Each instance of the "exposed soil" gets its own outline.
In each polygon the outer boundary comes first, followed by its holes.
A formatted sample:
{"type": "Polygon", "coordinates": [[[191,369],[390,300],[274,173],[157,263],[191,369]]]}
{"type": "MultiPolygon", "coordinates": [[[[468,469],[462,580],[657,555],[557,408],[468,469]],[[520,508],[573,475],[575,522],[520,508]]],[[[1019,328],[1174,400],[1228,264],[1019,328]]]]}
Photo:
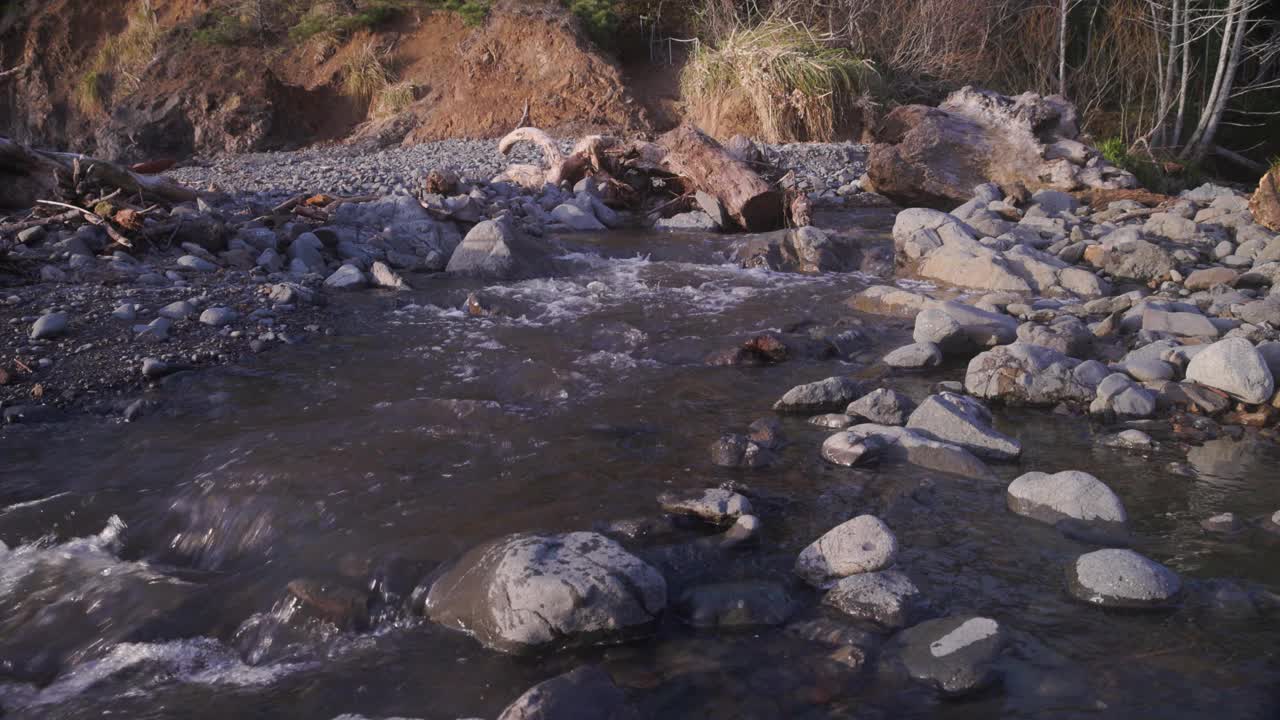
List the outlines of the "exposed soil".
{"type": "Polygon", "coordinates": [[[103,72],[97,86],[103,106],[86,109],[76,94],[104,44],[125,30],[132,0],[49,0],[0,25],[0,67],[26,67],[0,86],[0,130],[24,142],[72,149],[117,160],[135,161],[298,147],[319,142],[348,140],[380,146],[452,137],[496,137],[512,129],[528,109],[527,122],[569,135],[604,130],[626,133],[650,129],[646,111],[629,95],[617,65],[590,46],[571,17],[553,4],[531,8],[513,2],[498,8],[483,27],[469,28],[450,12],[407,13],[375,34],[358,33],[333,48],[287,40],[229,45],[201,43],[194,34],[203,14],[230,1],[153,0],[160,33],[155,59],[132,76],[118,67],[103,72]],[[381,50],[398,80],[412,83],[416,101],[398,115],[370,120],[371,99],[351,97],[342,90],[346,60],[370,43],[381,50]]]}

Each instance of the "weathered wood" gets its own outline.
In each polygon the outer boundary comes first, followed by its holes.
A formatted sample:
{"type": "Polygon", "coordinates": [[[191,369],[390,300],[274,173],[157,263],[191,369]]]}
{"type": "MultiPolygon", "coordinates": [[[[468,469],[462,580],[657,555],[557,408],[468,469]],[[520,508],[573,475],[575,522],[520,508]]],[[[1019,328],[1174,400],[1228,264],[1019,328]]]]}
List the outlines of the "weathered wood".
{"type": "Polygon", "coordinates": [[[749,232],[758,232],[776,229],[783,226],[785,218],[783,194],[771,186],[744,162],[735,158],[718,143],[690,124],[686,123],[660,137],[656,144],[665,151],[664,165],[674,174],[690,179],[696,188],[717,197],[737,224],[749,232]]]}
{"type": "Polygon", "coordinates": [[[128,193],[154,197],[171,202],[184,202],[196,200],[200,195],[195,191],[160,175],[141,175],[117,164],[76,153],[37,151],[42,155],[65,164],[69,168],[78,161],[85,175],[89,179],[123,189],[128,193]]]}

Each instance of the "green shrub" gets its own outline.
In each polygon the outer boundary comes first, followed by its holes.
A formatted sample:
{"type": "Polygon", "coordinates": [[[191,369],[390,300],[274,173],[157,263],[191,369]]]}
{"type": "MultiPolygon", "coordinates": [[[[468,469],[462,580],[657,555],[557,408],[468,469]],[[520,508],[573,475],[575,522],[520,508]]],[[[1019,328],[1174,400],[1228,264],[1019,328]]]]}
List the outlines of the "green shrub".
{"type": "Polygon", "coordinates": [[[354,14],[336,15],[325,13],[309,13],[301,18],[289,31],[290,38],[300,43],[322,33],[329,33],[339,36],[346,36],[362,30],[372,30],[393,20],[403,11],[415,6],[423,6],[422,1],[408,0],[372,0],[354,14]]]}
{"type": "Polygon", "coordinates": [[[599,47],[608,48],[612,46],[620,23],[619,15],[616,8],[617,0],[567,0],[567,7],[581,22],[586,32],[599,47]]]}
{"type": "Polygon", "coordinates": [[[1167,172],[1162,163],[1150,157],[1143,157],[1130,151],[1129,146],[1120,137],[1111,137],[1100,142],[1097,147],[1104,159],[1112,164],[1133,174],[1142,187],[1155,192],[1167,194],[1174,194],[1187,188],[1196,186],[1205,181],[1206,176],[1202,167],[1195,163],[1174,163],[1178,169],[1173,173],[1167,172]]]}
{"type": "Polygon", "coordinates": [[[477,26],[483,24],[490,12],[492,5],[492,0],[442,0],[441,5],[442,9],[448,10],[457,13],[468,26],[477,26]]]}
{"type": "Polygon", "coordinates": [[[201,22],[202,27],[198,28],[193,34],[195,41],[205,45],[230,46],[242,44],[253,36],[252,28],[237,14],[214,11],[210,11],[201,22]]]}

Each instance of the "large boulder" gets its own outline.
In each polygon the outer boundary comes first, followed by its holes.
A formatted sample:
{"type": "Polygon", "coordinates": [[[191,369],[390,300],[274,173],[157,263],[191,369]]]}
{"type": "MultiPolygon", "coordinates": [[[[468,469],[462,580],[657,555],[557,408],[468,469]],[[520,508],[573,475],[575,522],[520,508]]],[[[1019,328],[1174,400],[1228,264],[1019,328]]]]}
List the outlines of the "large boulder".
{"type": "Polygon", "coordinates": [[[1022,448],[1019,441],[995,430],[992,426],[992,416],[985,406],[972,398],[948,392],[943,392],[926,398],[911,415],[907,423],[907,428],[962,447],[980,457],[998,460],[1014,460],[1021,454],[1022,448]]]}
{"type": "Polygon", "coordinates": [[[607,672],[597,666],[582,666],[562,675],[549,679],[530,688],[503,711],[497,720],[638,720],[640,715],[628,702],[625,693],[615,685],[607,672]]]}
{"type": "Polygon", "coordinates": [[[1249,206],[1255,222],[1273,231],[1280,232],[1280,165],[1273,168],[1262,178],[1257,189],[1250,199],[1249,206]]]}
{"type": "Polygon", "coordinates": [[[798,228],[756,235],[738,241],[733,250],[733,256],[741,266],[749,268],[766,268],[777,271],[807,273],[832,272],[846,272],[858,269],[862,256],[856,237],[845,235],[829,235],[816,227],[806,226],[798,228]]]}
{"type": "Polygon", "coordinates": [[[924,468],[969,478],[988,480],[994,478],[993,474],[983,461],[967,450],[954,444],[938,440],[906,428],[868,423],[853,426],[845,433],[860,438],[863,443],[873,437],[883,440],[885,445],[877,451],[882,459],[909,463],[924,468]]]}
{"type": "Polygon", "coordinates": [[[1084,259],[1092,265],[1115,277],[1147,282],[1167,279],[1176,267],[1176,262],[1170,254],[1159,246],[1143,238],[1141,231],[1135,227],[1125,227],[1111,232],[1103,238],[1100,244],[1085,248],[1084,259]]]}
{"type": "Polygon", "coordinates": [[[875,190],[902,205],[951,209],[967,201],[975,187],[991,181],[1003,183],[1021,182],[1031,188],[1049,187],[1069,191],[1088,187],[1113,188],[1137,186],[1132,175],[1106,163],[1096,151],[1080,143],[1075,109],[1061,96],[1043,97],[1029,92],[1014,98],[967,86],[952,94],[937,108],[909,104],[892,110],[882,123],[868,158],[867,173],[875,190]]]}
{"type": "Polygon", "coordinates": [[[1081,362],[1049,348],[1019,342],[998,347],[974,357],[969,363],[965,378],[965,389],[976,397],[1030,405],[1051,405],[1063,401],[1090,402],[1094,397],[1096,385],[1091,385],[1086,377],[1079,377],[1075,371],[1081,362]]]}
{"type": "Polygon", "coordinates": [[[905,574],[891,570],[886,571],[857,574],[839,580],[823,598],[823,604],[835,608],[852,617],[875,622],[887,628],[900,628],[913,621],[925,608],[924,598],[916,586],[905,574]]]}
{"type": "Polygon", "coordinates": [[[943,617],[921,623],[902,632],[896,640],[899,647],[898,657],[912,678],[931,687],[945,696],[960,696],[978,691],[998,680],[995,665],[1006,642],[1002,627],[990,617],[943,617]]]}
{"type": "Polygon", "coordinates": [[[546,271],[550,264],[549,253],[532,239],[519,232],[507,217],[481,222],[471,229],[458,247],[453,251],[446,268],[447,272],[493,279],[511,279],[539,274],[546,271]]]}
{"type": "Polygon", "coordinates": [[[892,565],[896,557],[898,546],[896,538],[890,529],[880,519],[870,515],[862,515],[845,522],[829,531],[802,551],[795,562],[795,572],[800,578],[817,587],[823,587],[835,580],[856,574],[878,571],[892,565]]]}
{"type": "Polygon", "coordinates": [[[434,582],[426,599],[425,612],[433,621],[468,632],[487,647],[504,652],[529,652],[548,645],[578,645],[642,634],[653,625],[667,603],[665,579],[658,571],[604,536],[586,531],[558,535],[514,534],[486,543],[466,553],[434,582]]]}
{"type": "Polygon", "coordinates": [[[1275,390],[1273,374],[1262,356],[1248,339],[1233,337],[1216,342],[1195,355],[1187,366],[1186,375],[1187,379],[1224,392],[1241,401],[1252,404],[1260,404],[1270,400],[1275,390]]]}
{"type": "Polygon", "coordinates": [[[1081,555],[1067,573],[1068,589],[1073,596],[1087,603],[1109,607],[1147,608],[1168,606],[1181,591],[1181,581],[1176,572],[1129,549],[1104,549],[1081,555]]]}
{"type": "Polygon", "coordinates": [[[1123,524],[1127,522],[1127,514],[1119,497],[1105,484],[1092,475],[1080,471],[1068,470],[1052,474],[1040,472],[1028,472],[1014,480],[1007,488],[1007,505],[1014,513],[1052,524],[1065,519],[1100,523],[1123,524]]]}
{"type": "Polygon", "coordinates": [[[946,355],[965,355],[991,347],[1014,342],[1017,333],[1018,322],[1008,315],[995,313],[955,301],[934,303],[916,316],[913,338],[917,343],[934,342],[946,355]]]}

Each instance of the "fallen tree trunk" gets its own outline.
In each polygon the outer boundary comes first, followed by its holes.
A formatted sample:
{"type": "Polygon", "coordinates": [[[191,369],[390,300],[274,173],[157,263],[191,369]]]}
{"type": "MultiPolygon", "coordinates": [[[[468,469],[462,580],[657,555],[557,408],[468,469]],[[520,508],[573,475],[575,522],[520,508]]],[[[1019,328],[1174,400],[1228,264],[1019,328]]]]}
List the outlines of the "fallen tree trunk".
{"type": "Polygon", "coordinates": [[[716,197],[735,222],[748,232],[760,232],[783,227],[785,213],[782,193],[772,187],[757,173],[691,124],[686,123],[660,137],[656,144],[665,152],[664,165],[672,173],[689,179],[695,188],[716,197]]]}
{"type": "Polygon", "coordinates": [[[78,184],[88,182],[119,189],[130,195],[139,195],[169,202],[184,202],[197,199],[197,192],[164,177],[141,175],[117,164],[75,153],[56,152],[33,149],[5,137],[0,137],[0,173],[9,177],[0,186],[0,206],[15,207],[29,207],[41,199],[72,200],[78,184]]]}

